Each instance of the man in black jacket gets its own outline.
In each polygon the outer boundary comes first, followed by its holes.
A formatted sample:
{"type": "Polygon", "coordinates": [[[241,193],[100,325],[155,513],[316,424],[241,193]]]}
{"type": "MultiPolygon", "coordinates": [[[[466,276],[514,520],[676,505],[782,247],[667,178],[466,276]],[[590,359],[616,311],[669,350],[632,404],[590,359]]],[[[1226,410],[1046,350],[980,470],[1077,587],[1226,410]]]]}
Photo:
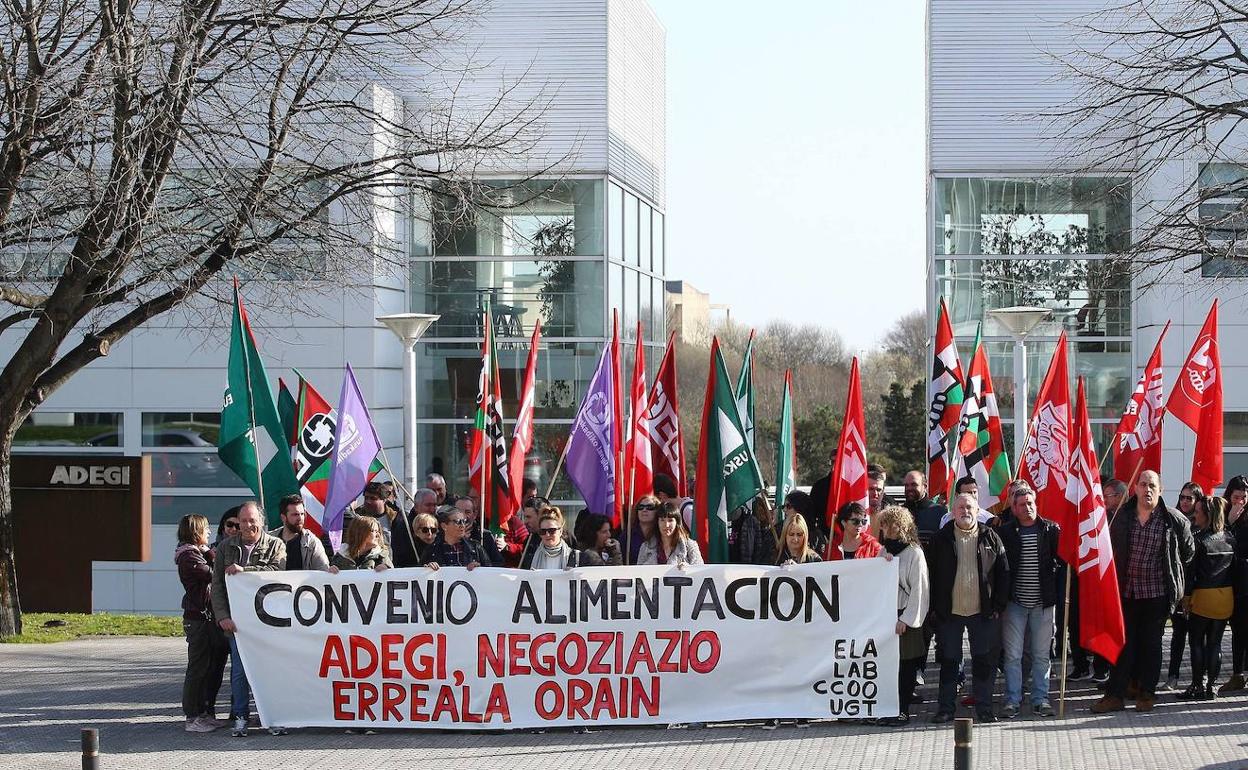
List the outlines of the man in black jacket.
{"type": "Polygon", "coordinates": [[[1145,713],[1155,706],[1155,692],[1162,664],[1162,639],[1165,622],[1182,598],[1185,584],[1185,566],[1194,556],[1194,540],[1186,517],[1167,507],[1160,498],[1160,478],[1156,472],[1146,471],[1140,474],[1135,486],[1135,496],[1127,500],[1110,524],[1110,534],[1120,591],[1125,629],[1125,644],[1110,675],[1104,696],[1090,708],[1095,714],[1123,710],[1128,682],[1134,680],[1139,688],[1136,709],[1145,713]]]}
{"type": "Polygon", "coordinates": [[[1055,713],[1048,700],[1050,669],[1050,648],[1054,635],[1055,606],[1058,598],[1058,578],[1061,562],[1057,555],[1059,532],[1058,524],[1038,516],[1035,492],[1026,486],[1017,486],[1012,493],[1010,518],[997,530],[1005,548],[1010,570],[1010,590],[1003,617],[1002,630],[1004,647],[1005,703],[1002,714],[1007,719],[1017,716],[1021,708],[1024,640],[1029,635],[1032,679],[1030,695],[1033,715],[1051,718],[1055,713]]]}
{"type": "Polygon", "coordinates": [[[1009,597],[1010,579],[1009,565],[1003,544],[995,531],[977,522],[979,507],[975,496],[963,493],[954,500],[954,519],[936,534],[931,543],[931,599],[930,614],[936,624],[941,667],[938,710],[932,721],[939,723],[952,721],[955,711],[956,683],[962,652],[963,634],[969,635],[972,657],[973,694],[976,702],[977,722],[996,722],[992,707],[993,690],[999,647],[999,619],[1009,597]]]}

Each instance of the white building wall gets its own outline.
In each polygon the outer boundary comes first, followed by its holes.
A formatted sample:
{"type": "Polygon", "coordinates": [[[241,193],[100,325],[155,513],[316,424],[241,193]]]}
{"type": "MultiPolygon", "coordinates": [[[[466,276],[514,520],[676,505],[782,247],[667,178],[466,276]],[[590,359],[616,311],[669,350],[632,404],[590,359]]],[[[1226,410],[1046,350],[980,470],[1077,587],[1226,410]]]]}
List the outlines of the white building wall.
{"type": "MultiPolygon", "coordinates": [[[[1050,140],[1056,129],[1030,116],[1059,108],[1072,97],[1074,84],[1060,78],[1061,67],[1052,57],[1070,53],[1079,43],[1081,17],[1117,4],[1103,0],[928,0],[928,169],[929,192],[927,217],[929,274],[932,249],[931,179],[943,175],[1035,176],[1075,171],[1072,148],[1050,140]]],[[[1248,280],[1202,277],[1198,268],[1188,273],[1180,269],[1134,281],[1132,349],[1137,378],[1167,320],[1172,322],[1164,347],[1167,395],[1216,295],[1220,300],[1220,331],[1225,411],[1248,411],[1248,349],[1236,343],[1248,326],[1248,280]]],[[[1163,172],[1144,178],[1128,169],[1115,169],[1132,175],[1136,222],[1155,202],[1175,199],[1195,180],[1206,157],[1191,156],[1174,159],[1163,172]]],[[[1189,477],[1195,441],[1194,433],[1172,418],[1164,426],[1163,486],[1169,496],[1189,477]]],[[[1228,477],[1236,465],[1248,467],[1248,456],[1227,452],[1228,477]]],[[[1239,147],[1248,164],[1247,136],[1227,145],[1239,147]]]]}
{"type": "Polygon", "coordinates": [[[661,210],[665,207],[665,31],[655,14],[643,0],[609,0],[610,12],[608,63],[608,117],[609,173],[632,187],[635,192],[647,197],[661,210]]]}

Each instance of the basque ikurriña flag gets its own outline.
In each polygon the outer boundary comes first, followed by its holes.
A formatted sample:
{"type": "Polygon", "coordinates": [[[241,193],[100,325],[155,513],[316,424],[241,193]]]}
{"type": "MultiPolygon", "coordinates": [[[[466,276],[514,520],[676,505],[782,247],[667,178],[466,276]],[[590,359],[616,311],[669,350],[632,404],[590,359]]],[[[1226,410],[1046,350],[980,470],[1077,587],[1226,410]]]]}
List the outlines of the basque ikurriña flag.
{"type": "Polygon", "coordinates": [[[533,422],[535,399],[536,364],[541,337],[541,324],[538,320],[533,331],[523,381],[520,405],[514,427],[509,462],[509,479],[510,509],[507,515],[501,517],[505,522],[523,503],[520,497],[522,491],[526,458],[533,444],[533,422]]]}
{"type": "Polygon", "coordinates": [[[977,481],[980,508],[988,510],[1002,501],[1011,477],[1009,459],[1005,451],[1000,417],[982,336],[982,323],[976,337],[976,341],[964,388],[965,395],[959,427],[955,467],[958,477],[969,475],[977,481]]]}
{"type": "Polygon", "coordinates": [[[611,349],[609,345],[604,347],[598,366],[572,425],[566,453],[565,466],[569,477],[584,500],[589,511],[611,517],[615,507],[616,471],[614,432],[613,424],[615,412],[611,349]]]}
{"type": "Polygon", "coordinates": [[[704,402],[695,486],[694,533],[706,563],[726,563],[728,559],[728,514],[751,500],[766,488],[758,469],[758,465],[747,442],[732,384],[728,377],[717,338],[712,341],[710,368],[704,402]]]}

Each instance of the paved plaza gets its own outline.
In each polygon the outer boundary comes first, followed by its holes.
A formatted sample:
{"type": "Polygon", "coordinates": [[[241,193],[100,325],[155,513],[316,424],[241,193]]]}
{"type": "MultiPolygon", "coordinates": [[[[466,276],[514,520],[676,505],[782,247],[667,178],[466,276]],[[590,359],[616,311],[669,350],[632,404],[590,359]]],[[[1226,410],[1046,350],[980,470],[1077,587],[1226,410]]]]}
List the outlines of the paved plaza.
{"type": "MultiPolygon", "coordinates": [[[[684,768],[952,768],[952,728],[927,724],[935,685],[922,688],[927,700],[910,728],[888,729],[856,724],[818,723],[805,730],[786,726],[769,732],[756,725],[717,725],[701,729],[671,730],[652,728],[603,729],[580,735],[562,729],[544,734],[500,734],[394,731],[365,736],[328,729],[300,730],[279,738],[258,730],[246,739],[231,738],[225,730],[206,735],[184,733],[179,704],[186,643],[180,638],[109,638],[45,645],[1,645],[0,659],[0,768],[78,768],[80,728],[100,728],[103,768],[211,768],[215,770],[270,768],[403,768],[543,770],[592,767],[676,770],[684,768]]],[[[1182,704],[1166,693],[1152,714],[1123,713],[1097,717],[1086,712],[1097,693],[1089,683],[1078,683],[1068,719],[1035,721],[1028,717],[974,728],[975,767],[1011,770],[1027,768],[1213,770],[1248,770],[1248,697],[1225,698],[1212,703],[1182,704]]],[[[221,704],[228,705],[228,680],[221,704]]]]}

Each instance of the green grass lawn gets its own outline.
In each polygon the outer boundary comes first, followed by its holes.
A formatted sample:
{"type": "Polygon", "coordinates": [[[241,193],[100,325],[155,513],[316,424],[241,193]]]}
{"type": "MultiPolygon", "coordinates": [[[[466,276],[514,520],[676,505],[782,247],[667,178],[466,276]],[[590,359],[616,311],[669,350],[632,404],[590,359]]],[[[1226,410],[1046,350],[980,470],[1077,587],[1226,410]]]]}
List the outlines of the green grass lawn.
{"type": "Polygon", "coordinates": [[[61,642],[87,636],[142,636],[175,637],[183,635],[181,615],[165,616],[108,614],[43,613],[24,613],[23,618],[23,633],[17,636],[0,639],[0,643],[25,643],[29,644],[61,642]],[[48,621],[64,621],[65,625],[45,626],[48,621]]]}

